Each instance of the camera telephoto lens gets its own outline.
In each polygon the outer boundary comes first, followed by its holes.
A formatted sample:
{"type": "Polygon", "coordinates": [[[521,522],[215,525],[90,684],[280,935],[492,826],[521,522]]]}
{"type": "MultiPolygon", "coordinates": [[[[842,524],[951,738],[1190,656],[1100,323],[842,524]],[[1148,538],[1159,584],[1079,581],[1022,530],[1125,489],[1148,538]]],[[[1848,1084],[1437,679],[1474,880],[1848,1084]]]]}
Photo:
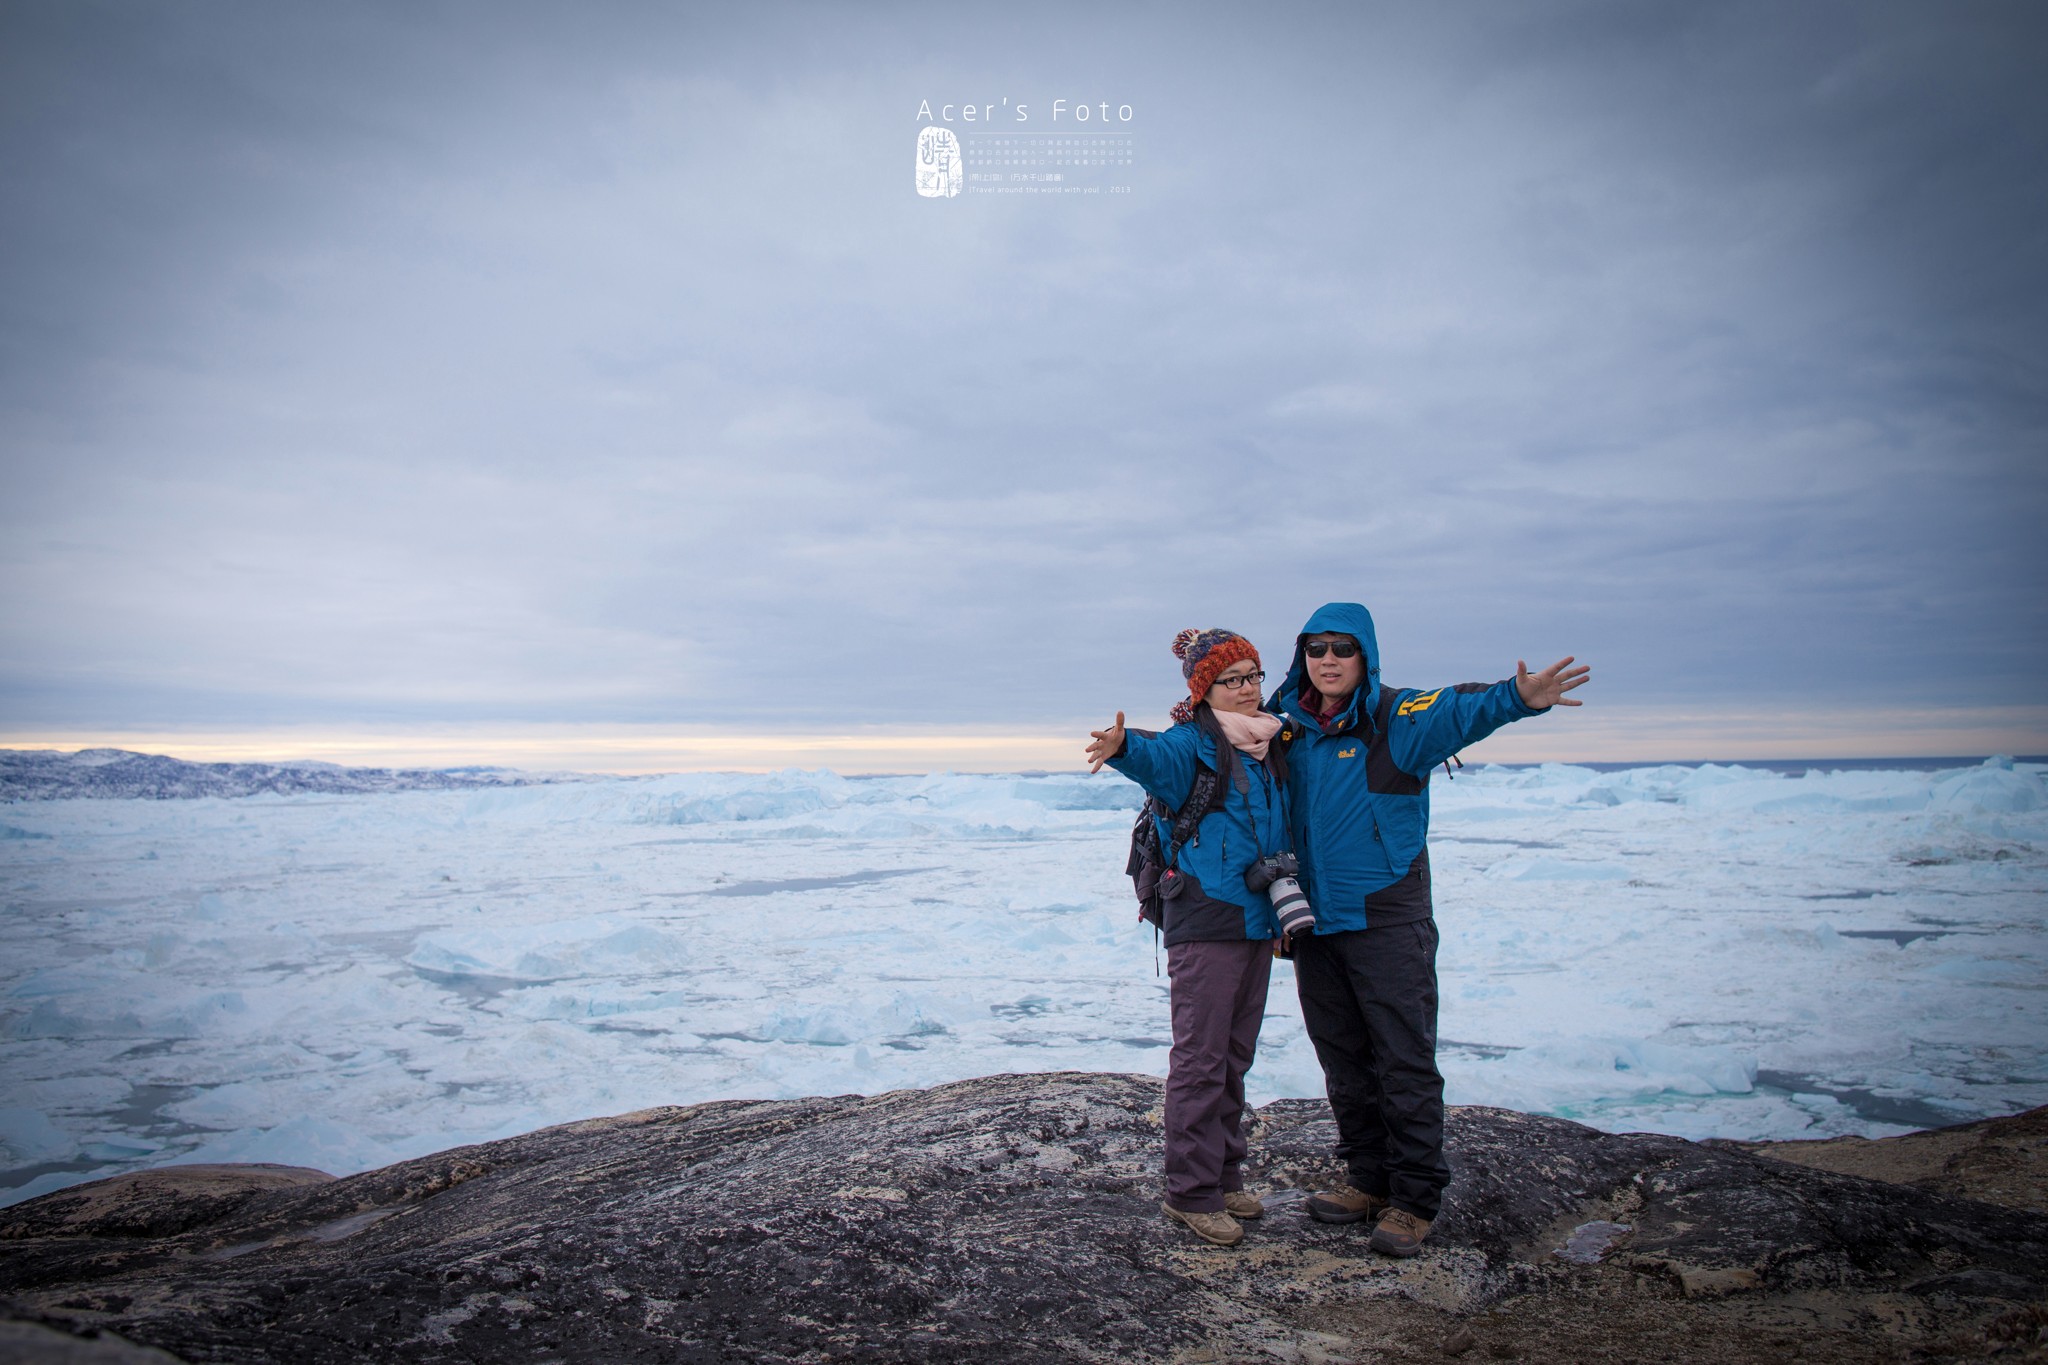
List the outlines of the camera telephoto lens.
{"type": "Polygon", "coordinates": [[[1266,893],[1279,921],[1283,941],[1298,933],[1312,932],[1315,921],[1313,911],[1296,877],[1299,870],[1298,859],[1288,851],[1262,857],[1245,870],[1244,878],[1249,889],[1266,893]]]}
{"type": "Polygon", "coordinates": [[[1283,939],[1290,939],[1297,934],[1312,932],[1315,922],[1313,911],[1304,892],[1295,878],[1288,876],[1274,879],[1266,889],[1279,923],[1283,939]]]}

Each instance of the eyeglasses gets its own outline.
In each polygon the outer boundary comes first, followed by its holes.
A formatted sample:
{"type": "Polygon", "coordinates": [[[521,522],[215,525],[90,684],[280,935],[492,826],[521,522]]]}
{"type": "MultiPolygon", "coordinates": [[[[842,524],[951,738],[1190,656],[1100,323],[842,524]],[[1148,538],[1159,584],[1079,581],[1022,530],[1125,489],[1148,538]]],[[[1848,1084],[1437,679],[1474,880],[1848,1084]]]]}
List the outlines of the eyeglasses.
{"type": "Polygon", "coordinates": [[[1247,684],[1256,684],[1262,682],[1267,675],[1261,671],[1255,671],[1246,674],[1216,678],[1216,685],[1232,691],[1238,690],[1247,684]]]}
{"type": "Polygon", "coordinates": [[[1333,654],[1340,659],[1349,659],[1359,654],[1359,647],[1355,642],[1347,641],[1328,642],[1314,641],[1305,644],[1304,649],[1308,658],[1319,659],[1324,657],[1326,653],[1333,654]]]}

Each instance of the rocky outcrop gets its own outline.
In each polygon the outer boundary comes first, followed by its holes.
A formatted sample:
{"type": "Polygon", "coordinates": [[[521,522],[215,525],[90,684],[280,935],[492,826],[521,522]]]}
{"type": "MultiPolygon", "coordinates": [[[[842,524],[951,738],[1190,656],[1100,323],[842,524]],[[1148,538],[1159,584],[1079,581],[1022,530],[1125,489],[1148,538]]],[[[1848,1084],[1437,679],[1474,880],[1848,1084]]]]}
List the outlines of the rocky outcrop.
{"type": "Polygon", "coordinates": [[[2048,1214],[2048,1106],[2016,1115],[1874,1140],[1851,1136],[1816,1141],[1739,1144],[1746,1151],[1784,1161],[2048,1214]]]}
{"type": "Polygon", "coordinates": [[[107,1350],[168,1352],[190,1361],[1180,1361],[1440,1358],[1733,1360],[1881,1358],[1882,1352],[2025,1345],[2039,1329],[2025,1307],[2048,1292],[2048,1217],[1659,1136],[1606,1134],[1567,1122],[1489,1109],[1452,1110],[1449,1135],[1458,1180],[1423,1256],[1400,1263],[1367,1252],[1362,1228],[1323,1227],[1301,1216],[1302,1194],[1334,1179],[1332,1122],[1321,1102],[1283,1101],[1258,1111],[1251,1171],[1271,1210],[1236,1251],[1209,1249],[1159,1216],[1159,1082],[1148,1077],[1059,1074],[996,1077],[880,1096],[693,1105],[572,1124],[338,1180],[278,1167],[146,1172],[63,1191],[0,1212],[0,1293],[18,1331],[108,1332],[107,1350]]]}

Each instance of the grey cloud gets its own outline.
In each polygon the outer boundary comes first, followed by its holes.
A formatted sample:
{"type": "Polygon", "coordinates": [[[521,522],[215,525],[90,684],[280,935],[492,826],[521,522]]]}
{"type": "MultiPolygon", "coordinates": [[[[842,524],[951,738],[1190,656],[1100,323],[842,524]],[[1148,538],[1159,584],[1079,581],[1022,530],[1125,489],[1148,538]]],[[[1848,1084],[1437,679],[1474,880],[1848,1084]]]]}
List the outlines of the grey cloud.
{"type": "Polygon", "coordinates": [[[1583,5],[1006,12],[953,7],[511,8],[12,7],[6,19],[0,422],[6,485],[0,708],[22,720],[410,717],[1053,722],[1171,682],[1165,640],[1182,624],[1235,622],[1272,650],[1326,597],[1366,599],[1405,678],[1483,677],[1545,648],[1595,656],[1605,683],[1640,699],[1754,694],[1840,702],[2028,701],[2048,647],[2041,603],[2043,102],[2026,67],[2044,24],[2030,7],[1583,5]],[[1117,202],[919,201],[907,186],[918,99],[1128,99],[1140,112],[1136,193],[1117,202]]]}

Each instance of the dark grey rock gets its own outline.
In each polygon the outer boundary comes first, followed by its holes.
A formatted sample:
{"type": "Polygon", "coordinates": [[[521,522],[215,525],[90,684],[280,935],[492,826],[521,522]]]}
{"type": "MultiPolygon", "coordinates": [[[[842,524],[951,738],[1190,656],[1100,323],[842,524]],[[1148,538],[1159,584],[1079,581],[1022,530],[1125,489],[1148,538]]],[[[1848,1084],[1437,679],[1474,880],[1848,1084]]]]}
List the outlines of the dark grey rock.
{"type": "Polygon", "coordinates": [[[116,1333],[102,1332],[92,1339],[82,1339],[35,1323],[0,1321],[0,1362],[32,1362],[36,1365],[178,1365],[177,1358],[165,1352],[126,1341],[116,1333]]]}
{"type": "Polygon", "coordinates": [[[197,1164],[170,1166],[119,1175],[62,1190],[0,1213],[0,1237],[12,1240],[80,1237],[148,1239],[170,1237],[199,1228],[223,1224],[262,1193],[331,1182],[336,1177],[308,1168],[253,1163],[222,1165],[197,1164]]]}
{"type": "Polygon", "coordinates": [[[2018,1114],[1948,1126],[1874,1140],[1850,1136],[1823,1140],[1727,1144],[1772,1159],[2040,1212],[2048,1214],[2048,1106],[2018,1114]]]}
{"type": "MultiPolygon", "coordinates": [[[[1462,1315],[1616,1274],[1707,1302],[1738,1295],[1918,1296],[1943,1312],[1999,1308],[2048,1288],[2048,1218],[1653,1136],[1605,1134],[1567,1122],[1491,1109],[1453,1109],[1449,1132],[1458,1181],[1421,1257],[1398,1263],[1369,1253],[1363,1229],[1317,1225],[1283,1197],[1235,1251],[1207,1247],[1159,1215],[1159,1081],[1147,1077],[1063,1074],[995,1077],[873,1097],[705,1104],[573,1124],[336,1180],[258,1172],[238,1190],[230,1167],[186,1200],[169,1187],[176,1170],[131,1174],[126,1194],[110,1199],[104,1181],[0,1210],[0,1297],[8,1314],[81,1333],[104,1329],[195,1361],[789,1361],[1347,1359],[1361,1347],[1323,1326],[1368,1301],[1462,1315]],[[1550,1255],[1576,1225],[1611,1217],[1636,1229],[1606,1266],[1571,1267],[1550,1255]]],[[[1326,1106],[1291,1100],[1259,1110],[1253,1132],[1253,1188],[1316,1188],[1336,1178],[1326,1106]]]]}

